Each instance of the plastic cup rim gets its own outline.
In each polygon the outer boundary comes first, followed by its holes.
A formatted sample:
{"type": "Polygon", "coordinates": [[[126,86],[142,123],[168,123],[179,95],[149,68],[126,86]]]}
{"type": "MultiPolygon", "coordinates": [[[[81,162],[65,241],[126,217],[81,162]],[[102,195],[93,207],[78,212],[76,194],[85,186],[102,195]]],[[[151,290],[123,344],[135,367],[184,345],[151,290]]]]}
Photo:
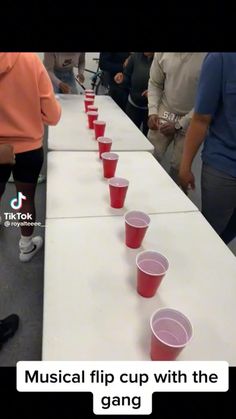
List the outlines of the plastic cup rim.
{"type": "Polygon", "coordinates": [[[115,156],[114,158],[109,158],[111,159],[107,158],[106,160],[117,160],[118,162],[119,156],[117,153],[113,152],[103,152],[101,155],[101,157],[105,159],[106,158],[102,156],[107,155],[109,155],[107,154],[115,156]]]}
{"type": "MultiPolygon", "coordinates": [[[[158,339],[160,342],[169,347],[176,348],[183,348],[192,340],[194,333],[193,327],[192,323],[188,317],[180,311],[176,309],[174,309],[170,307],[165,307],[158,309],[152,313],[150,320],[150,327],[152,332],[156,339],[158,339]],[[161,311],[166,310],[166,309],[170,310],[173,312],[180,314],[186,319],[190,326],[191,330],[191,335],[190,337],[185,344],[173,345],[175,344],[169,344],[167,343],[158,336],[157,335],[154,330],[153,327],[153,319],[156,314],[161,311]]],[[[185,330],[187,335],[187,332],[183,325],[177,321],[185,330]]]]}
{"type": "Polygon", "coordinates": [[[127,211],[124,215],[124,217],[125,223],[126,223],[132,227],[139,228],[141,229],[144,228],[148,227],[151,221],[150,216],[146,213],[144,211],[136,210],[131,210],[127,211]],[[134,211],[141,212],[146,215],[148,216],[149,220],[148,224],[147,222],[145,226],[135,226],[126,220],[126,217],[129,213],[134,212],[136,212],[134,211]]]}
{"type": "MultiPolygon", "coordinates": [[[[106,122],[101,120],[96,120],[94,123],[97,125],[106,125],[106,122]]],[[[92,104],[91,106],[93,106],[92,104]]]]}
{"type": "Polygon", "coordinates": [[[97,138],[97,141],[101,143],[108,144],[112,144],[112,139],[111,139],[107,137],[101,136],[97,138]],[[104,141],[104,138],[106,140],[110,140],[108,141],[104,141]],[[101,140],[102,138],[103,140],[103,141],[101,140]]]}
{"type": "Polygon", "coordinates": [[[109,179],[109,186],[122,187],[127,187],[129,186],[129,182],[126,178],[116,177],[111,177],[113,178],[109,179]],[[113,179],[121,179],[126,181],[127,183],[127,185],[112,185],[111,182],[115,180],[113,179]]]}
{"type": "Polygon", "coordinates": [[[153,276],[161,276],[165,275],[169,268],[170,264],[169,265],[169,260],[161,253],[155,250],[149,249],[150,250],[145,250],[138,253],[136,257],[136,266],[137,266],[139,270],[148,275],[153,276]],[[166,260],[168,265],[166,270],[163,273],[159,274],[155,274],[147,272],[141,268],[140,267],[138,264],[138,258],[142,253],[153,252],[165,258],[166,260]]]}
{"type": "Polygon", "coordinates": [[[87,114],[89,116],[97,116],[98,114],[98,112],[94,111],[88,111],[87,114]]]}

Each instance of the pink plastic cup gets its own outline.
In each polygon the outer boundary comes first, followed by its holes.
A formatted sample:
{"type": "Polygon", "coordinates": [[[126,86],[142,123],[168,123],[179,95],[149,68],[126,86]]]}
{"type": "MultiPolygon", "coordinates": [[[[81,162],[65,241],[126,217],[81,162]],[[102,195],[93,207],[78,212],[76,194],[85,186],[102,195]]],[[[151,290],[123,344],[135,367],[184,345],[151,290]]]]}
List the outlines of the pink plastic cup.
{"type": "Polygon", "coordinates": [[[135,211],[130,211],[126,213],[124,217],[125,219],[125,242],[128,247],[133,248],[138,248],[141,246],[142,242],[147,230],[150,223],[150,218],[146,213],[139,211],[133,210],[135,211]]]}
{"type": "Polygon", "coordinates": [[[144,251],[139,253],[136,258],[137,274],[137,291],[140,295],[144,297],[149,298],[154,296],[159,286],[169,267],[169,263],[166,257],[158,252],[149,250],[151,251],[144,251]]]}
{"type": "Polygon", "coordinates": [[[179,354],[186,346],[190,341],[193,335],[193,328],[189,319],[182,313],[176,310],[169,308],[163,308],[154,312],[150,320],[150,325],[152,334],[151,339],[151,347],[150,356],[153,361],[171,361],[176,359],[179,354]]]}
{"type": "Polygon", "coordinates": [[[117,177],[115,177],[109,180],[110,200],[110,204],[112,208],[123,208],[128,188],[130,182],[126,179],[117,177]]]}
{"type": "Polygon", "coordinates": [[[111,149],[112,144],[112,140],[106,137],[98,137],[97,142],[98,140],[99,157],[101,159],[102,159],[101,155],[103,154],[101,153],[109,152],[111,149]]]}
{"type": "Polygon", "coordinates": [[[96,120],[95,122],[94,120],[94,124],[95,138],[96,140],[100,137],[104,136],[106,124],[106,122],[100,120],[96,120]]]}
{"type": "Polygon", "coordinates": [[[88,111],[88,107],[89,105],[93,105],[94,103],[94,99],[85,97],[84,102],[85,110],[86,114],[88,111]]]}
{"type": "Polygon", "coordinates": [[[105,178],[110,178],[114,177],[118,161],[119,157],[118,154],[109,152],[104,152],[106,153],[102,153],[101,158],[102,156],[103,166],[103,173],[105,178]]]}
{"type": "Polygon", "coordinates": [[[93,129],[94,127],[93,123],[98,117],[98,113],[93,111],[89,111],[87,112],[88,118],[88,125],[89,129],[93,129]]]}
{"type": "Polygon", "coordinates": [[[93,111],[98,112],[98,107],[94,105],[88,105],[87,107],[87,111],[93,111]]]}

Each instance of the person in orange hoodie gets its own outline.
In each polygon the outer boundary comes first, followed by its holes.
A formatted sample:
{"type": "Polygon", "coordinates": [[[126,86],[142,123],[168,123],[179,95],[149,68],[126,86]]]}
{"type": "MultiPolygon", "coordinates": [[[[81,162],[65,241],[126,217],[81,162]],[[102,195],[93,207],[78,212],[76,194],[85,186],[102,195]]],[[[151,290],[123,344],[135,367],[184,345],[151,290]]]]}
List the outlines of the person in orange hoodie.
{"type": "Polygon", "coordinates": [[[5,145],[10,145],[13,149],[16,161],[11,164],[0,164],[0,202],[5,189],[6,184],[12,172],[18,196],[20,192],[26,199],[22,199],[22,205],[20,209],[21,215],[24,214],[21,220],[29,220],[28,225],[21,225],[21,237],[19,243],[19,248],[20,252],[19,257],[22,262],[28,262],[36,254],[43,244],[43,240],[41,236],[33,237],[34,226],[32,225],[35,221],[36,217],[34,200],[38,177],[43,163],[43,149],[42,145],[44,130],[44,125],[56,125],[60,119],[61,113],[61,109],[59,104],[54,95],[52,84],[45,68],[37,55],[33,53],[0,53],[0,146],[5,145]]]}

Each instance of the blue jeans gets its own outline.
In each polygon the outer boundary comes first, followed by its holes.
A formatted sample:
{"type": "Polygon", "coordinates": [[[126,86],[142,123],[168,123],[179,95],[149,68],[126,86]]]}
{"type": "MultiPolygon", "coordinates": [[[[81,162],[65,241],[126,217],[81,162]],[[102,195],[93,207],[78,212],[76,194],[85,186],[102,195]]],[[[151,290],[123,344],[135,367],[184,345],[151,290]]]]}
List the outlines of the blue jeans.
{"type": "MultiPolygon", "coordinates": [[[[78,94],[77,86],[76,83],[74,75],[73,70],[64,70],[54,69],[54,73],[58,79],[59,79],[63,82],[69,85],[71,89],[71,93],[74,94],[78,94]]],[[[62,92],[58,86],[56,86],[53,82],[54,92],[57,93],[62,93],[62,92]]]]}
{"type": "Polygon", "coordinates": [[[203,162],[201,179],[202,195],[202,212],[205,217],[226,244],[235,238],[236,234],[236,177],[233,177],[213,168],[203,162]]]}

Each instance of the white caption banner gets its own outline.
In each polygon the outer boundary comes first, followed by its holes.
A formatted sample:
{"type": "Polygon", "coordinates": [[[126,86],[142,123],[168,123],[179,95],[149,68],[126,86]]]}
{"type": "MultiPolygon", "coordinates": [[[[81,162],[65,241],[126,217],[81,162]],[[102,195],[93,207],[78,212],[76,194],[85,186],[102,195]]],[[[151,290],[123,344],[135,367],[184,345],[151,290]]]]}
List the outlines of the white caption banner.
{"type": "Polygon", "coordinates": [[[228,388],[228,363],[224,361],[198,361],[194,362],[186,361],[161,362],[143,361],[138,362],[130,361],[118,361],[114,362],[106,361],[90,362],[86,361],[80,362],[64,362],[48,361],[26,362],[22,361],[17,363],[17,391],[24,392],[92,392],[94,397],[93,408],[95,414],[122,414],[131,415],[152,414],[152,393],[157,392],[226,392],[228,388]]]}

